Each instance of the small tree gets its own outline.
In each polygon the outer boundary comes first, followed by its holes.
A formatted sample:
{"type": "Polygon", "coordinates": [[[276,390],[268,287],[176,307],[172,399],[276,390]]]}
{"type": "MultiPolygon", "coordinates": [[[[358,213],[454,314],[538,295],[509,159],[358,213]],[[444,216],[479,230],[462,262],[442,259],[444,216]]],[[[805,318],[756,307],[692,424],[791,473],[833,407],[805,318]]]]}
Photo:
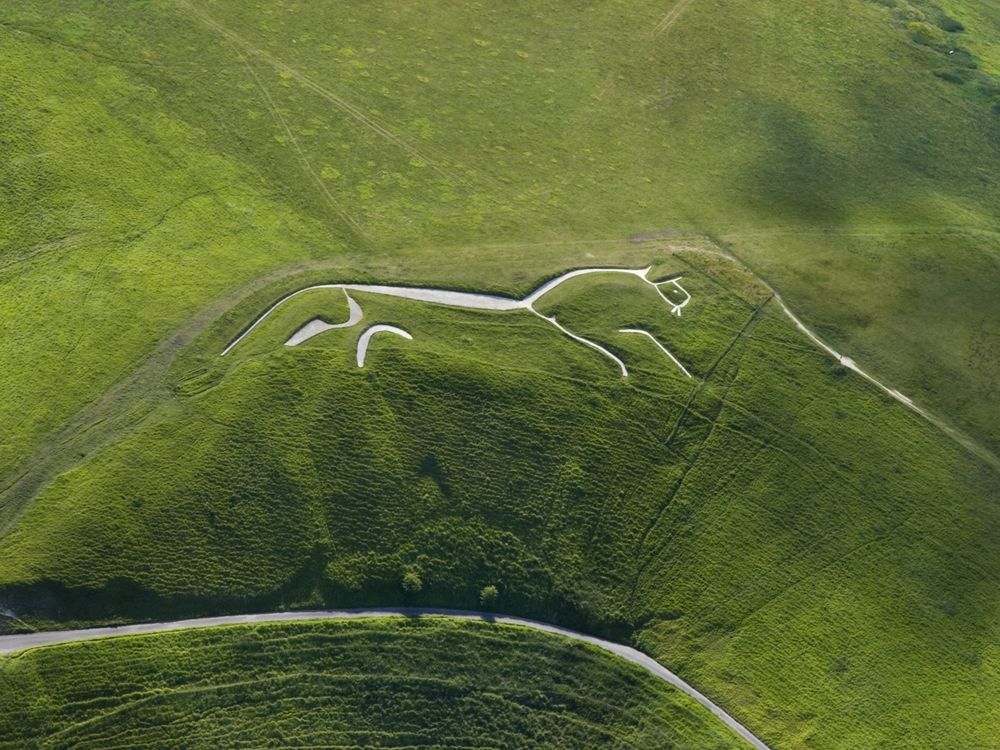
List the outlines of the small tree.
{"type": "Polygon", "coordinates": [[[403,574],[402,583],[403,591],[408,594],[415,594],[420,592],[423,586],[421,577],[418,572],[411,570],[403,574]]]}
{"type": "Polygon", "coordinates": [[[492,585],[486,585],[481,589],[479,597],[480,605],[485,608],[490,608],[495,604],[498,597],[498,590],[496,586],[492,585]]]}

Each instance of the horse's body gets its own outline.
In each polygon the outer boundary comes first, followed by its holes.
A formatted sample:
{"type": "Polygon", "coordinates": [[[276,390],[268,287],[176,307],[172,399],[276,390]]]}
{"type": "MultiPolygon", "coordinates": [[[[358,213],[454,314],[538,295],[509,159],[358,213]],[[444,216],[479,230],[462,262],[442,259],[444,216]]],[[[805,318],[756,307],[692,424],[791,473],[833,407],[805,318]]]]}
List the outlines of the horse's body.
{"type": "MultiPolygon", "coordinates": [[[[339,289],[343,291],[348,303],[349,315],[345,322],[332,324],[315,317],[303,325],[285,342],[285,346],[296,346],[327,330],[348,328],[360,323],[364,316],[362,309],[349,293],[356,292],[396,297],[468,309],[503,311],[527,310],[553,325],[563,334],[594,349],[618,364],[623,377],[628,377],[628,371],[621,359],[600,345],[573,333],[557,322],[554,316],[544,316],[535,309],[534,304],[546,294],[570,279],[583,275],[598,273],[621,273],[635,276],[653,287],[664,301],[671,306],[671,313],[681,316],[681,310],[691,301],[691,295],[679,284],[680,276],[657,282],[649,280],[648,276],[651,266],[643,269],[589,268],[570,271],[546,282],[522,299],[493,295],[432,288],[360,284],[325,284],[306,287],[283,297],[260,316],[233,341],[220,355],[225,356],[276,309],[292,298],[309,291],[319,289],[339,289]],[[669,299],[659,287],[670,283],[686,296],[679,303],[669,299]]],[[[642,333],[650,337],[680,368],[690,378],[688,371],[648,332],[626,328],[626,333],[642,333]]],[[[389,328],[373,326],[363,334],[365,350],[372,334],[389,328]]],[[[362,367],[365,359],[359,348],[358,363],[362,367]]],[[[405,331],[393,328],[392,332],[409,337],[405,331]]]]}

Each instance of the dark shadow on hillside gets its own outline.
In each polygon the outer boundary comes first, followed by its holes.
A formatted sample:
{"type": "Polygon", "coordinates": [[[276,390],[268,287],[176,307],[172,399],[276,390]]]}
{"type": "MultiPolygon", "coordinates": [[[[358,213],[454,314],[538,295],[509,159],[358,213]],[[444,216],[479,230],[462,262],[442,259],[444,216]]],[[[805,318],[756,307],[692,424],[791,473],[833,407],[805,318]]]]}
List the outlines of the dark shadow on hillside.
{"type": "Polygon", "coordinates": [[[790,220],[826,225],[837,225],[845,219],[843,195],[852,191],[851,176],[845,167],[847,161],[824,149],[805,115],[781,103],[758,100],[748,116],[758,122],[760,129],[770,140],[770,146],[762,157],[751,164],[742,181],[748,205],[757,213],[773,221],[773,216],[785,214],[790,220]]]}
{"type": "MultiPolygon", "coordinates": [[[[35,626],[43,629],[94,626],[102,624],[175,620],[211,616],[303,609],[350,609],[393,608],[412,611],[412,617],[458,610],[481,611],[477,588],[471,587],[466,591],[430,586],[416,594],[406,594],[396,580],[375,582],[360,590],[348,591],[331,585],[323,574],[327,561],[323,549],[317,548],[295,576],[277,590],[256,596],[236,597],[162,596],[128,579],[114,579],[102,588],[70,587],[59,581],[46,580],[0,588],[0,634],[25,631],[35,626]]],[[[539,620],[623,642],[631,640],[635,626],[624,621],[596,618],[559,591],[550,590],[547,596],[526,596],[509,593],[490,606],[493,613],[483,613],[484,622],[494,622],[496,613],[539,620]]]]}

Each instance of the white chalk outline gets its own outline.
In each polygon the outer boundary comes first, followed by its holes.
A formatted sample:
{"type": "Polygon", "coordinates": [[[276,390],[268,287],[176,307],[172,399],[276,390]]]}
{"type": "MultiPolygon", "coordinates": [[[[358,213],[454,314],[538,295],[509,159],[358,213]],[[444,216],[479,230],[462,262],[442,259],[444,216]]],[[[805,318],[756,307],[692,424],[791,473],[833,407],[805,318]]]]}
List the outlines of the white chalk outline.
{"type": "Polygon", "coordinates": [[[650,332],[642,329],[623,328],[625,329],[619,329],[619,332],[629,334],[639,334],[647,337],[683,372],[686,377],[693,378],[693,376],[675,356],[650,332]]]}
{"type": "Polygon", "coordinates": [[[382,324],[379,324],[368,327],[360,336],[357,343],[356,358],[358,368],[364,367],[367,352],[371,338],[378,333],[391,333],[408,340],[412,340],[412,335],[400,328],[394,326],[382,324]]]}
{"type": "MultiPolygon", "coordinates": [[[[309,286],[286,295],[273,304],[227,346],[219,356],[225,356],[280,306],[294,297],[309,291],[321,289],[340,289],[344,291],[349,307],[349,317],[345,323],[330,324],[318,318],[312,319],[301,327],[285,342],[285,346],[296,346],[327,330],[352,327],[363,319],[363,311],[350,295],[350,291],[383,295],[456,307],[500,311],[528,310],[552,325],[566,336],[593,349],[614,362],[621,372],[623,378],[628,377],[628,370],[623,361],[603,346],[570,331],[552,316],[545,316],[535,309],[534,304],[547,293],[569,280],[584,275],[598,273],[621,273],[635,276],[654,288],[662,299],[671,307],[671,313],[680,316],[682,310],[693,298],[680,284],[678,276],[659,282],[652,281],[647,277],[653,266],[638,269],[602,267],[577,269],[562,274],[544,283],[524,298],[520,300],[504,296],[434,288],[362,284],[324,284],[309,286]],[[676,302],[665,295],[660,287],[670,283],[685,295],[684,301],[676,302]]],[[[683,370],[683,366],[667,353],[683,370]]]]}
{"type": "Polygon", "coordinates": [[[627,378],[629,374],[626,366],[622,360],[605,348],[595,342],[573,333],[567,329],[556,320],[555,316],[545,316],[533,309],[535,308],[530,308],[534,314],[550,323],[567,336],[576,341],[590,347],[614,361],[619,367],[623,378],[627,378]]]}
{"type": "Polygon", "coordinates": [[[315,336],[328,330],[347,328],[354,326],[362,320],[363,316],[362,308],[345,290],[344,294],[348,304],[349,312],[348,320],[344,323],[334,324],[327,323],[319,318],[314,318],[299,329],[285,342],[285,346],[295,346],[315,336]]]}

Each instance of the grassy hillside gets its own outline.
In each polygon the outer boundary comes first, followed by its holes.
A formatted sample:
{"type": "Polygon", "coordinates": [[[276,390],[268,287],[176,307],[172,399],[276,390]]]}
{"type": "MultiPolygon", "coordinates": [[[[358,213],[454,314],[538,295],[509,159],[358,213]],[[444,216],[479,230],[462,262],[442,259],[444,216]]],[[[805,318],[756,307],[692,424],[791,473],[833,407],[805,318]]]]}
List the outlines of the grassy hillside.
{"type": "MultiPolygon", "coordinates": [[[[4,141],[13,168],[4,172],[4,317],[17,335],[4,336],[6,359],[30,350],[32,366],[5,370],[3,386],[23,407],[4,419],[3,474],[13,476],[34,447],[204,305],[269,268],[330,258],[409,264],[452,247],[484,272],[504,243],[608,239],[664,230],[706,233],[722,239],[770,280],[836,344],[997,450],[1000,414],[992,376],[998,362],[996,319],[998,126],[988,94],[938,78],[943,52],[911,38],[904,6],[855,0],[821,4],[750,0],[680,2],[671,9],[651,0],[585,5],[558,2],[480,5],[382,3],[340,7],[322,3],[134,2],[125,7],[33,0],[4,7],[0,22],[6,51],[4,141]]],[[[995,35],[988,3],[967,1],[946,9],[967,25],[957,36],[988,72],[995,35]]],[[[545,247],[538,247],[536,273],[552,268],[545,247]]]]}
{"type": "Polygon", "coordinates": [[[36,620],[99,619],[303,603],[477,605],[484,585],[499,588],[498,607],[631,639],[699,684],[776,748],[993,748],[1000,713],[996,616],[1000,477],[928,424],[821,354],[783,316],[766,287],[713,253],[725,248],[765,279],[834,346],[996,452],[1000,448],[998,242],[1000,153],[995,10],[991,1],[740,0],[466,3],[327,3],[154,0],[118,4],[32,0],[0,6],[0,145],[0,321],[0,583],[3,606],[36,620]],[[634,372],[624,383],[611,362],[528,314],[468,313],[358,295],[370,320],[403,326],[415,339],[376,338],[365,371],[353,365],[357,329],[329,333],[294,351],[280,345],[309,316],[343,317],[343,295],[317,292],[291,302],[226,359],[217,352],[280,294],[317,281],[372,281],[523,294],[554,273],[579,265],[642,265],[656,261],[658,272],[682,271],[696,299],[677,319],[637,279],[581,278],[547,298],[539,310],[614,351],[634,372]],[[646,339],[617,332],[636,325],[652,331],[695,375],[689,380],[646,339]]]}
{"type": "Polygon", "coordinates": [[[665,258],[662,268],[682,268],[693,300],[679,319],[639,280],[605,275],[575,279],[538,304],[573,330],[614,349],[633,371],[625,382],[611,361],[561,335],[531,313],[474,313],[357,294],[368,320],[400,325],[415,338],[375,338],[363,371],[353,361],[359,328],[329,332],[292,351],[280,343],[316,312],[343,319],[342,293],[317,290],[280,309],[225,359],[209,347],[202,373],[177,385],[180,395],[134,434],[53,482],[0,544],[0,579],[9,606],[22,615],[62,618],[131,617],[282,604],[418,604],[478,607],[483,587],[498,587],[497,608],[584,627],[638,643],[694,681],[776,747],[989,747],[997,686],[996,622],[991,615],[1000,558],[996,551],[998,478],[920,419],[817,351],[775,307],[769,293],[725,259],[692,252],[665,258]],[[637,325],[653,332],[695,376],[689,380],[650,341],[616,332],[637,325]]]}
{"type": "Polygon", "coordinates": [[[515,627],[434,619],[430,621],[380,621],[224,627],[44,648],[0,660],[0,748],[130,748],[411,747],[434,748],[672,748],[676,750],[733,750],[746,747],[700,705],[639,669],[590,647],[515,627]]]}

